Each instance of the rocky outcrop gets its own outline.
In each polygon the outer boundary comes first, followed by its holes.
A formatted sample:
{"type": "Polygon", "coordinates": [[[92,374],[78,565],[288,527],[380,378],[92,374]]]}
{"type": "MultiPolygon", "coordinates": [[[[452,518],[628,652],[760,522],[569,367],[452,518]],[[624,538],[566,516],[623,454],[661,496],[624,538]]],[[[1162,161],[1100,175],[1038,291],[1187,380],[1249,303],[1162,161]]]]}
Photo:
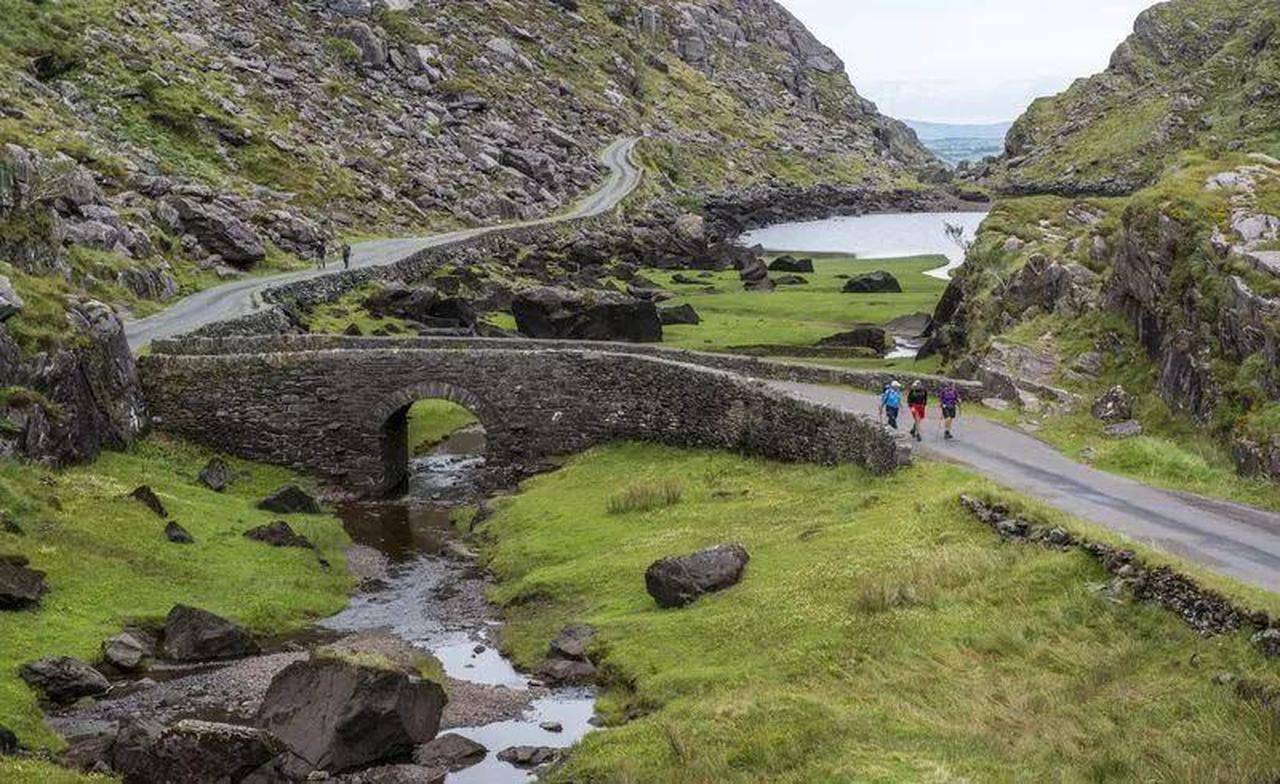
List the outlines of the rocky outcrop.
{"type": "Polygon", "coordinates": [[[283,766],[277,764],[285,748],[279,741],[268,733],[251,727],[187,719],[163,728],[144,720],[127,725],[117,734],[111,750],[112,767],[129,784],[171,784],[175,782],[280,782],[294,779],[283,775],[283,766]]]}
{"type": "Polygon", "coordinates": [[[853,329],[821,339],[817,345],[821,347],[839,347],[862,348],[870,349],[880,356],[887,353],[889,342],[888,333],[884,328],[872,325],[860,325],[853,329]]]}
{"type": "Polygon", "coordinates": [[[83,697],[95,696],[105,693],[110,687],[109,680],[94,668],[74,658],[63,656],[55,656],[24,663],[17,672],[24,682],[41,693],[45,699],[54,704],[69,704],[83,697]]]}
{"type": "Polygon", "coordinates": [[[244,536],[249,539],[267,544],[274,547],[314,549],[314,545],[306,537],[296,533],[286,521],[275,521],[266,525],[255,527],[245,532],[244,536]]]}
{"type": "Polygon", "coordinates": [[[890,273],[881,270],[856,275],[852,277],[844,284],[843,289],[844,293],[902,293],[901,283],[890,273]]]}
{"type": "Polygon", "coordinates": [[[656,342],[662,339],[662,324],[656,307],[653,302],[604,291],[577,292],[555,287],[546,287],[518,292],[512,302],[511,309],[521,335],[534,338],[641,342],[656,342]]]}
{"type": "Polygon", "coordinates": [[[679,608],[689,605],[705,594],[720,591],[738,584],[750,558],[746,550],[741,544],[726,544],[706,549],[687,556],[672,556],[661,559],[652,564],[645,573],[645,583],[647,591],[662,608],[679,608]]]}
{"type": "Polygon", "coordinates": [[[171,610],[166,619],[164,630],[163,655],[172,661],[185,662],[209,661],[242,657],[260,653],[260,648],[248,632],[227,620],[207,611],[183,605],[177,605],[171,610]]]}
{"type": "Polygon", "coordinates": [[[314,657],[289,665],[273,679],[257,715],[257,724],[280,738],[297,755],[314,768],[342,772],[409,756],[416,747],[434,738],[447,697],[440,685],[402,672],[360,665],[337,658],[314,657]]]}

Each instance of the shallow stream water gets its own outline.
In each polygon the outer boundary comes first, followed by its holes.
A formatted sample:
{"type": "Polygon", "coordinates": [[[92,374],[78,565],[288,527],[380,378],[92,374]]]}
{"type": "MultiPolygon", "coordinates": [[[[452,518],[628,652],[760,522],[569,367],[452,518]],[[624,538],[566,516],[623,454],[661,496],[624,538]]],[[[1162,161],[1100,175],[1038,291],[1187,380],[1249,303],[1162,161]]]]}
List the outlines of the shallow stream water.
{"type": "Polygon", "coordinates": [[[320,623],[325,628],[339,633],[385,629],[439,659],[448,678],[517,693],[529,703],[520,718],[441,730],[460,734],[484,745],[490,751],[482,763],[448,775],[448,784],[527,782],[534,775],[497,759],[497,753],[511,746],[569,747],[591,730],[596,696],[591,689],[548,689],[520,672],[498,651],[496,635],[501,625],[483,593],[489,584],[485,575],[465,553],[465,546],[450,517],[453,509],[476,501],[473,479],[483,467],[483,431],[465,428],[427,455],[413,460],[407,495],[392,502],[350,504],[339,510],[353,542],[378,550],[392,562],[386,576],[372,589],[357,594],[342,612],[320,623]],[[547,724],[560,724],[560,732],[542,728],[547,724]]]}

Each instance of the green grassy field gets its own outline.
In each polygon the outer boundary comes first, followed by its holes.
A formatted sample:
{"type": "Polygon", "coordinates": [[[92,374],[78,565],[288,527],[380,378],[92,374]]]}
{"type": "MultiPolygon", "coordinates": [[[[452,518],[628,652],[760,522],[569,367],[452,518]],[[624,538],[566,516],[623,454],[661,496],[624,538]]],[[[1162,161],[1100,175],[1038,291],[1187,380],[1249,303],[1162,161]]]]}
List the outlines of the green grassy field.
{"type": "Polygon", "coordinates": [[[416,402],[410,408],[408,415],[408,441],[411,454],[416,455],[424,454],[459,429],[478,421],[473,413],[463,407],[444,399],[430,399],[416,402]]]}
{"type": "Polygon", "coordinates": [[[700,325],[664,327],[664,343],[684,348],[716,351],[744,345],[812,346],[819,340],[863,323],[882,324],[895,318],[919,312],[931,313],[947,282],[922,274],[945,264],[945,259],[936,255],[896,259],[857,259],[840,255],[792,254],[814,258],[815,274],[803,275],[811,283],[799,286],[782,286],[770,293],[745,292],[735,271],[717,273],[704,284],[716,287],[715,293],[703,293],[700,286],[671,283],[673,273],[647,270],[643,274],[681,296],[663,305],[691,304],[704,320],[700,325]],[[841,290],[846,280],[839,275],[849,276],[881,269],[891,272],[902,284],[903,294],[845,294],[841,290]]]}
{"type": "MultiPolygon", "coordinates": [[[[33,566],[46,572],[51,590],[37,611],[0,614],[0,721],[31,746],[56,745],[59,741],[43,726],[35,695],[16,675],[18,664],[44,655],[68,655],[95,662],[101,640],[119,631],[124,622],[162,620],[174,603],[188,603],[234,619],[260,634],[280,634],[342,608],[350,586],[342,550],[348,540],[337,519],[329,515],[296,515],[285,518],[318,546],[332,568],[323,572],[310,550],[272,548],[243,538],[243,531],[281,517],[255,508],[257,500],[298,478],[287,470],[230,460],[235,471],[245,473],[224,493],[213,493],[195,480],[209,453],[194,446],[153,437],[124,453],[105,453],[92,464],[57,472],[11,461],[0,462],[0,508],[25,529],[25,537],[0,532],[0,551],[26,554],[33,566]],[[142,483],[151,485],[173,518],[190,531],[197,543],[183,547],[166,542],[163,522],[140,503],[124,496],[142,483]]],[[[0,765],[0,781],[17,780],[5,778],[6,768],[0,765]]]]}
{"type": "Polygon", "coordinates": [[[624,444],[586,453],[559,472],[526,482],[521,494],[504,500],[486,529],[488,560],[500,581],[493,595],[507,610],[507,645],[525,666],[539,661],[551,636],[566,622],[595,624],[606,688],[600,710],[615,727],[586,737],[565,767],[547,780],[576,782],[1057,781],[1262,782],[1280,776],[1280,717],[1213,682],[1215,673],[1229,672],[1280,685],[1279,674],[1256,653],[1244,635],[1202,639],[1169,612],[1105,592],[1106,573],[1084,554],[1004,542],[961,510],[955,499],[960,491],[989,492],[990,485],[952,466],[923,463],[888,478],[874,478],[856,469],[782,465],[723,454],[624,444]],[[726,541],[742,541],[753,556],[742,584],[683,610],[660,611],[644,591],[643,570],[655,558],[726,541]],[[609,514],[610,499],[630,483],[680,483],[680,501],[648,511],[609,514]]]}

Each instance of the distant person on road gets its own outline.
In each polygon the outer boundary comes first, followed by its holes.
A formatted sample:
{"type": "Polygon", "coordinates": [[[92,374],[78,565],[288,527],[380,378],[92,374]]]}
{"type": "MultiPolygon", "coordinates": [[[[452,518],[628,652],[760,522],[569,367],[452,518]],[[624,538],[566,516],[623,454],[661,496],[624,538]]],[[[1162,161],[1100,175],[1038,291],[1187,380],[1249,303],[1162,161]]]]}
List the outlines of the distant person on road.
{"type": "Polygon", "coordinates": [[[918,441],[922,441],[922,425],[926,416],[928,401],[928,393],[921,381],[917,380],[912,383],[907,399],[907,402],[913,418],[913,424],[910,434],[918,441]]]}
{"type": "Polygon", "coordinates": [[[885,387],[880,402],[881,412],[886,418],[888,425],[894,429],[898,429],[898,420],[901,404],[901,384],[895,380],[885,387]]]}
{"type": "Polygon", "coordinates": [[[342,256],[344,269],[350,269],[350,265],[352,250],[350,244],[344,242],[342,246],[342,256]]]}
{"type": "Polygon", "coordinates": [[[939,397],[944,428],[944,439],[953,440],[952,426],[958,415],[960,400],[960,394],[953,381],[948,381],[940,393],[939,397]]]}
{"type": "Polygon", "coordinates": [[[322,241],[319,249],[319,253],[315,260],[316,268],[319,269],[324,269],[328,253],[328,248],[326,243],[322,241]]]}

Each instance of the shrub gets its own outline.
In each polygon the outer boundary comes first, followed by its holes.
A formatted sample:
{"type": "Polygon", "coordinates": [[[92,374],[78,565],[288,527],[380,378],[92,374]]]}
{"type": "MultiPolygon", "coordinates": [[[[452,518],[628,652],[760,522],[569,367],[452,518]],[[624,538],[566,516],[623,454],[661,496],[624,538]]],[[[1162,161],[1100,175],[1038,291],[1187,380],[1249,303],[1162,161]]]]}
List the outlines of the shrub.
{"type": "Polygon", "coordinates": [[[642,512],[674,506],[682,500],[683,490],[679,482],[668,479],[663,480],[640,482],[629,485],[621,492],[611,497],[608,502],[607,509],[610,514],[623,514],[633,512],[642,512]]]}

